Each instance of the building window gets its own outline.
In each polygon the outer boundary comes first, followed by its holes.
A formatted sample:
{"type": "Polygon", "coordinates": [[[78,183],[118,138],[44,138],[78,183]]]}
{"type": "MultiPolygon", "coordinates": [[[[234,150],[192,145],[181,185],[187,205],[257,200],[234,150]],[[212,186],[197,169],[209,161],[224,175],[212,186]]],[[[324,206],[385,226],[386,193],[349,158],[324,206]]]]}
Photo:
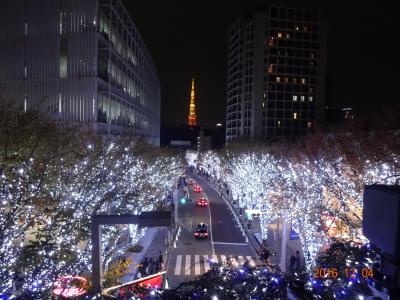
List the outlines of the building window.
{"type": "Polygon", "coordinates": [[[315,55],[314,54],[312,51],[310,54],[310,58],[312,58],[313,59],[315,55]]]}
{"type": "Polygon", "coordinates": [[[277,122],[277,127],[280,127],[281,123],[281,121],[279,119],[277,122]]]}
{"type": "Polygon", "coordinates": [[[59,93],[58,106],[58,111],[60,115],[62,112],[62,97],[61,93],[59,93]]]}
{"type": "Polygon", "coordinates": [[[269,47],[273,47],[274,45],[274,38],[272,37],[271,36],[268,40],[268,45],[269,47]]]}
{"type": "Polygon", "coordinates": [[[25,93],[24,100],[24,112],[27,112],[27,96],[25,93]]]}
{"type": "Polygon", "coordinates": [[[293,101],[297,101],[297,95],[293,95],[293,101]]]}
{"type": "Polygon", "coordinates": [[[313,96],[309,96],[309,101],[312,102],[313,100],[313,96]]]}
{"type": "Polygon", "coordinates": [[[29,34],[28,33],[28,25],[26,20],[25,22],[24,31],[25,35],[29,34]]]}
{"type": "Polygon", "coordinates": [[[285,77],[284,80],[285,83],[288,83],[289,82],[289,78],[287,77],[285,77]]]}
{"type": "Polygon", "coordinates": [[[294,112],[293,115],[293,119],[296,120],[297,120],[298,115],[297,112],[294,112]]]}
{"type": "Polygon", "coordinates": [[[25,60],[24,63],[24,79],[27,79],[27,64],[25,60]]]}
{"type": "Polygon", "coordinates": [[[264,100],[262,103],[262,108],[265,108],[266,104],[264,100]]]}
{"type": "Polygon", "coordinates": [[[273,72],[273,66],[274,65],[270,64],[268,66],[268,74],[272,74],[273,72]]]}
{"type": "Polygon", "coordinates": [[[288,38],[290,38],[290,34],[288,33],[286,33],[286,38],[290,39],[288,38]]]}
{"type": "Polygon", "coordinates": [[[278,32],[278,38],[282,38],[282,33],[280,32],[278,32]]]}
{"type": "Polygon", "coordinates": [[[59,77],[62,78],[67,78],[68,74],[68,56],[67,58],[68,52],[68,48],[67,39],[64,34],[60,39],[60,49],[59,68],[59,77]]]}
{"type": "Polygon", "coordinates": [[[293,83],[297,84],[295,83],[297,83],[297,78],[293,78],[293,83]]]}
{"type": "Polygon", "coordinates": [[[309,87],[309,92],[312,93],[313,93],[313,88],[311,87],[309,87]]]}
{"type": "Polygon", "coordinates": [[[296,32],[297,31],[299,30],[299,26],[297,24],[295,27],[296,32]]]}
{"type": "Polygon", "coordinates": [[[304,101],[305,100],[305,96],[302,95],[301,97],[301,101],[304,101]]]}
{"type": "Polygon", "coordinates": [[[276,82],[281,82],[281,78],[280,77],[276,77],[276,82]]]}
{"type": "Polygon", "coordinates": [[[63,15],[64,14],[60,13],[59,24],[59,34],[62,35],[63,31],[63,25],[62,27],[63,23],[63,15]]]}
{"type": "Polygon", "coordinates": [[[306,79],[304,78],[302,78],[301,81],[302,84],[305,84],[306,83],[306,79]]]}
{"type": "Polygon", "coordinates": [[[310,128],[312,127],[312,122],[309,121],[307,124],[307,127],[310,128]]]}
{"type": "Polygon", "coordinates": [[[305,32],[306,31],[308,30],[308,29],[306,25],[305,24],[303,28],[305,32]]]}

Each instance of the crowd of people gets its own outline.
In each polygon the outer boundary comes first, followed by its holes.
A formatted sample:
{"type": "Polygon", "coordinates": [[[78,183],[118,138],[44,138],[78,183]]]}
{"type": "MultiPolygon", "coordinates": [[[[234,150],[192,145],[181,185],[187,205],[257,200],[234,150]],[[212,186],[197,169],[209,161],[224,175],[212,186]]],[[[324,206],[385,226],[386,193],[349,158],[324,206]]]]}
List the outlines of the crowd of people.
{"type": "Polygon", "coordinates": [[[137,278],[141,278],[147,276],[160,272],[163,268],[164,261],[163,260],[163,256],[160,250],[159,256],[155,258],[151,258],[145,257],[142,261],[138,267],[137,278]]]}

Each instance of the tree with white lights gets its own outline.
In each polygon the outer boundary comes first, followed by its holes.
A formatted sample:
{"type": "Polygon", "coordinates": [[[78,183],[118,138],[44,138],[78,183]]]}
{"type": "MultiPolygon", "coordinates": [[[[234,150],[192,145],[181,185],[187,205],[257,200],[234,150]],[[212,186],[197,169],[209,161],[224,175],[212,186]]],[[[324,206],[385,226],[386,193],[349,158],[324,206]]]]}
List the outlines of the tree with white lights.
{"type": "MultiPolygon", "coordinates": [[[[59,128],[57,122],[35,112],[20,113],[19,109],[5,103],[0,104],[0,194],[1,198],[0,217],[0,292],[11,292],[17,277],[23,278],[23,291],[37,294],[39,298],[49,291],[54,280],[59,276],[67,274],[81,274],[90,270],[90,219],[93,214],[133,214],[155,209],[164,197],[168,189],[172,188],[176,176],[182,172],[179,158],[147,145],[142,141],[128,135],[110,139],[99,137],[89,130],[71,130],[59,128]]],[[[142,234],[134,226],[131,232],[127,231],[128,226],[105,226],[103,240],[103,249],[104,267],[117,256],[123,252],[127,240],[134,244],[142,234]]]]}

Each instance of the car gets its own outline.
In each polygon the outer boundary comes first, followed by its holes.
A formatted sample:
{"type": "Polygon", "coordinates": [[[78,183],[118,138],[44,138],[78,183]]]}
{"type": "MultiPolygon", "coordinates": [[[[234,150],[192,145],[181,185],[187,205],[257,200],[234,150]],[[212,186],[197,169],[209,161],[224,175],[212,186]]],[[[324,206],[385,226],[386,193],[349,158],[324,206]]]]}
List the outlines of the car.
{"type": "Polygon", "coordinates": [[[194,234],[195,238],[199,239],[203,239],[208,238],[208,229],[205,223],[200,223],[196,226],[194,234]]]}
{"type": "Polygon", "coordinates": [[[201,187],[197,185],[195,186],[194,187],[194,192],[201,192],[201,187]]]}
{"type": "Polygon", "coordinates": [[[188,182],[189,185],[193,185],[194,181],[191,179],[189,179],[188,182]]]}
{"type": "Polygon", "coordinates": [[[206,198],[202,197],[203,198],[198,199],[196,205],[201,207],[205,207],[208,206],[208,200],[206,198]]]}

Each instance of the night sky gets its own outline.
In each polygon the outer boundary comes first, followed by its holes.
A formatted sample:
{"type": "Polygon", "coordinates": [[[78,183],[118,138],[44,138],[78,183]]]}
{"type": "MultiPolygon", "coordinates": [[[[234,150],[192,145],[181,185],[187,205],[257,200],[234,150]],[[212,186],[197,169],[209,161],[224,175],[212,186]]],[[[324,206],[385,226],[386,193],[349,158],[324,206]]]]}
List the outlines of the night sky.
{"type": "MultiPolygon", "coordinates": [[[[225,114],[226,69],[228,28],[236,18],[248,12],[262,1],[254,0],[211,0],[194,1],[172,0],[168,1],[142,0],[123,0],[141,34],[157,67],[161,83],[162,99],[162,123],[170,125],[186,124],[189,106],[190,86],[192,71],[195,75],[196,85],[196,110],[198,123],[213,128],[217,122],[224,122],[225,114]]],[[[321,8],[328,21],[327,40],[327,86],[326,105],[338,107],[349,106],[362,113],[373,113],[387,105],[400,103],[398,97],[400,90],[399,58],[400,47],[395,5],[382,1],[357,1],[330,0],[326,1],[303,1],[302,6],[319,8],[315,3],[324,3],[321,8]]],[[[290,5],[290,1],[274,1],[283,5],[290,5]]]]}

